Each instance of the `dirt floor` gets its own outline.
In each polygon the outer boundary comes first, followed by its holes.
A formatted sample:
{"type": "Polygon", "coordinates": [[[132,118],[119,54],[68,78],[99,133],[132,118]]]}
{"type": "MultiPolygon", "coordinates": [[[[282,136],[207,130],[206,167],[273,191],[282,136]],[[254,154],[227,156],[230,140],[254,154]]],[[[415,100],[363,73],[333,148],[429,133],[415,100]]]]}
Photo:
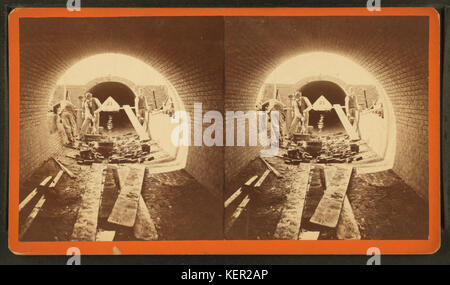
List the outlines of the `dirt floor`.
{"type": "MultiPolygon", "coordinates": [[[[428,212],[427,203],[420,197],[393,172],[389,170],[370,174],[359,174],[353,173],[347,194],[355,216],[362,238],[371,240],[380,239],[428,239],[428,212]]],[[[267,178],[253,200],[249,218],[248,239],[255,239],[268,240],[272,239],[285,204],[287,195],[295,178],[297,165],[287,165],[282,158],[275,157],[267,160],[282,174],[284,178],[277,178],[272,172],[267,178]]],[[[322,231],[318,239],[336,239],[336,234],[334,229],[317,226],[308,222],[323,194],[324,189],[320,177],[320,170],[323,165],[314,164],[312,170],[312,177],[303,212],[301,229],[322,231]]],[[[227,184],[225,196],[227,198],[253,175],[261,176],[267,168],[259,158],[251,162],[231,183],[227,184]]]]}
{"type": "MultiPolygon", "coordinates": [[[[144,178],[142,194],[156,228],[159,240],[183,240],[222,239],[222,201],[218,198],[212,196],[209,192],[184,170],[180,170],[167,173],[151,174],[147,171],[144,178]]],[[[62,176],[53,193],[46,193],[46,201],[36,218],[22,239],[26,241],[70,241],[85,188],[86,178],[91,169],[90,165],[78,165],[76,161],[63,155],[56,157],[75,174],[77,178],[71,179],[66,173],[62,176]]],[[[98,225],[102,230],[116,230],[115,240],[135,240],[132,229],[109,224],[107,218],[113,206],[119,192],[111,180],[112,172],[109,166],[106,172],[105,185],[100,206],[98,225]]],[[[20,187],[20,202],[46,177],[50,175],[53,177],[61,170],[53,159],[49,159],[20,187]]],[[[41,195],[39,194],[21,212],[19,224],[22,225],[41,195]]],[[[66,149],[67,154],[74,150],[66,149]]]]}

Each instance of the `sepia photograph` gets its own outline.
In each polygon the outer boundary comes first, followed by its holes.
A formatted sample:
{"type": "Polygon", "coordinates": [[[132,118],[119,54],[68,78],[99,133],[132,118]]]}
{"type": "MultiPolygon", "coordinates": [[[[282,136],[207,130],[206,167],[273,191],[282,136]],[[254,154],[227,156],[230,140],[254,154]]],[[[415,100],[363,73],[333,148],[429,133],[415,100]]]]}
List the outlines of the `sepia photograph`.
{"type": "Polygon", "coordinates": [[[14,10],[10,36],[12,89],[11,116],[16,125],[11,125],[11,181],[9,201],[10,240],[15,252],[23,254],[61,253],[71,243],[88,254],[211,253],[253,254],[364,253],[373,240],[391,252],[422,253],[434,251],[439,245],[439,171],[438,132],[439,102],[438,19],[433,9],[384,10],[375,16],[363,8],[355,10],[249,9],[247,15],[238,9],[174,11],[170,9],[106,9],[100,17],[96,8],[68,15],[64,9],[56,9],[47,15],[43,10],[24,9],[14,10]],[[418,248],[408,248],[404,241],[417,242],[418,248]],[[343,246],[342,240],[362,241],[343,246]]]}
{"type": "MultiPolygon", "coordinates": [[[[232,239],[270,240],[274,239],[305,240],[428,240],[428,230],[428,56],[429,30],[428,17],[355,17],[351,16],[331,17],[225,17],[225,110],[235,110],[265,112],[269,121],[270,113],[277,111],[278,153],[269,157],[261,157],[261,147],[225,147],[225,193],[226,237],[232,239]],[[246,215],[235,225],[236,208],[246,215]]],[[[243,128],[252,129],[252,121],[241,121],[243,128]]],[[[256,133],[247,132],[247,142],[256,139],[256,133]]]]}
{"type": "Polygon", "coordinates": [[[204,110],[221,108],[223,99],[221,87],[223,83],[223,20],[219,17],[115,17],[111,18],[29,18],[20,20],[20,195],[19,237],[20,241],[104,241],[163,240],[213,240],[222,238],[222,177],[223,173],[222,150],[218,147],[181,145],[171,139],[172,130],[178,126],[172,120],[176,112],[192,112],[194,102],[201,103],[204,110]]]}

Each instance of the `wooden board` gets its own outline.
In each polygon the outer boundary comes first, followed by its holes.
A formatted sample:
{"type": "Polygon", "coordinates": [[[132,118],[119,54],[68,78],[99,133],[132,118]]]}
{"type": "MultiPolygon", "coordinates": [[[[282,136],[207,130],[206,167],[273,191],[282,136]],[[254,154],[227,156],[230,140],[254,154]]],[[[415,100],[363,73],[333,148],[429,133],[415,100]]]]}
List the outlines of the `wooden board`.
{"type": "Polygon", "coordinates": [[[352,167],[337,167],[335,173],[328,186],[313,215],[310,220],[310,222],[332,228],[336,227],[338,222],[342,207],[352,172],[352,167]]]}
{"type": "Polygon", "coordinates": [[[246,186],[251,186],[251,184],[259,177],[256,175],[252,177],[243,185],[246,186]]]}
{"type": "Polygon", "coordinates": [[[130,166],[118,167],[119,182],[121,190],[108,219],[108,222],[128,227],[133,227],[135,223],[136,219],[139,202],[139,197],[141,196],[142,186],[146,167],[138,165],[134,165],[130,166]]]}
{"type": "Polygon", "coordinates": [[[28,203],[36,196],[39,190],[46,186],[49,181],[51,180],[52,176],[47,176],[40,184],[40,185],[33,190],[19,205],[19,212],[24,208],[25,208],[28,203]]]}
{"type": "Polygon", "coordinates": [[[104,175],[104,171],[107,165],[101,164],[94,164],[92,166],[87,179],[85,190],[83,194],[80,209],[79,208],[77,219],[75,223],[72,235],[72,240],[77,241],[95,241],[97,230],[98,214],[100,206],[102,189],[103,189],[104,175]]]}
{"type": "Polygon", "coordinates": [[[148,140],[150,139],[149,136],[142,125],[140,123],[134,112],[131,109],[129,105],[123,105],[123,107],[134,128],[139,136],[140,140],[148,140]]]}
{"type": "Polygon", "coordinates": [[[61,169],[65,171],[71,178],[75,178],[76,176],[68,169],[57,159],[53,157],[54,161],[59,165],[61,169]]]}
{"type": "Polygon", "coordinates": [[[358,223],[357,223],[350,203],[347,196],[346,196],[343,203],[343,207],[341,213],[337,226],[336,232],[337,234],[337,238],[341,240],[361,240],[361,235],[359,229],[358,223]]]}
{"type": "Polygon", "coordinates": [[[300,164],[298,168],[297,174],[293,182],[289,193],[286,198],[285,206],[282,212],[281,217],[274,234],[275,239],[297,240],[299,236],[303,209],[307,193],[309,186],[310,164],[300,164]]]}
{"type": "Polygon", "coordinates": [[[259,188],[262,184],[271,171],[270,170],[266,170],[254,186],[255,188],[259,188]]]}
{"type": "Polygon", "coordinates": [[[134,227],[134,236],[139,239],[144,240],[157,240],[158,236],[155,225],[152,219],[147,206],[141,194],[139,199],[139,203],[137,211],[136,221],[134,227]]]}
{"type": "Polygon", "coordinates": [[[49,186],[49,189],[54,189],[62,176],[64,172],[63,170],[60,170],[55,177],[49,186]]]}
{"type": "Polygon", "coordinates": [[[236,221],[240,216],[245,209],[246,209],[247,205],[250,201],[250,197],[248,195],[246,196],[245,196],[241,203],[238,206],[235,211],[226,224],[225,229],[225,233],[227,233],[233,226],[236,221]]]}
{"type": "Polygon", "coordinates": [[[96,241],[113,241],[115,236],[116,231],[109,231],[99,230],[96,235],[96,241]]]}
{"type": "Polygon", "coordinates": [[[266,165],[277,177],[278,178],[282,178],[283,176],[272,166],[267,162],[264,158],[260,157],[261,159],[266,165]]]}
{"type": "Polygon", "coordinates": [[[25,221],[25,223],[20,227],[19,236],[19,240],[21,240],[30,227],[33,222],[37,216],[39,212],[43,206],[46,200],[44,194],[39,200],[33,209],[30,214],[25,221]]]}
{"type": "Polygon", "coordinates": [[[299,240],[317,240],[320,234],[320,232],[318,231],[301,231],[299,235],[299,240]]]}
{"type": "Polygon", "coordinates": [[[348,134],[351,139],[359,139],[359,138],[355,130],[348,119],[348,118],[343,111],[341,105],[338,104],[334,104],[333,107],[335,110],[344,128],[348,134]]]}
{"type": "MultiPolygon", "coordinates": [[[[224,204],[224,208],[227,208],[230,204],[234,202],[236,198],[240,196],[243,192],[243,187],[241,187],[227,199],[224,204]]],[[[256,174],[255,176],[251,177],[244,185],[244,187],[250,187],[251,185],[258,177],[256,174]]]]}
{"type": "MultiPolygon", "coordinates": [[[[361,240],[361,235],[359,229],[358,223],[357,223],[349,200],[346,194],[344,200],[343,205],[340,216],[338,222],[336,231],[338,239],[345,240],[361,240]]],[[[336,171],[336,167],[330,166],[326,166],[324,169],[326,185],[327,189],[328,188],[333,176],[336,171]]]]}

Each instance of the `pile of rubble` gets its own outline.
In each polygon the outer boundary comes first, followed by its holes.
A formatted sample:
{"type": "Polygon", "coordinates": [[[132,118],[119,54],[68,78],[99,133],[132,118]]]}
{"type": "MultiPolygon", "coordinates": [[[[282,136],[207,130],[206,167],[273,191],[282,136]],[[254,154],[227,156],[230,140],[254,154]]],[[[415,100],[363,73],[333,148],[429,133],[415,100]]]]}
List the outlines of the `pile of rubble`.
{"type": "Polygon", "coordinates": [[[115,137],[110,137],[99,135],[86,135],[83,141],[78,143],[75,149],[79,150],[80,153],[70,158],[76,159],[78,164],[89,165],[93,163],[141,163],[145,161],[150,161],[154,159],[154,157],[150,155],[151,145],[149,140],[142,141],[137,134],[128,133],[128,134],[115,137]]]}
{"type": "Polygon", "coordinates": [[[284,145],[286,152],[282,157],[287,164],[299,164],[300,162],[331,163],[349,163],[353,161],[357,161],[362,160],[362,156],[359,153],[359,140],[351,140],[348,135],[340,133],[330,136],[319,136],[299,134],[295,134],[291,140],[287,140],[284,145]]]}

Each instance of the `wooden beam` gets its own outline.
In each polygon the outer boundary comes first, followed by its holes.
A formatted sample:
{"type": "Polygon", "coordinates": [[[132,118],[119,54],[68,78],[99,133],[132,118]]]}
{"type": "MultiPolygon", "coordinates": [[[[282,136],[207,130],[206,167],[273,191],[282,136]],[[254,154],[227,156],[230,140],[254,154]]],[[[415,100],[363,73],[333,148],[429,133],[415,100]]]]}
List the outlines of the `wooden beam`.
{"type": "MultiPolygon", "coordinates": [[[[224,208],[227,208],[230,204],[234,202],[236,198],[238,198],[243,192],[242,187],[239,188],[239,189],[234,192],[236,193],[234,193],[226,200],[224,204],[224,208]]],[[[248,187],[259,177],[256,175],[252,177],[244,184],[244,186],[248,187]]]]}
{"type": "MultiPolygon", "coordinates": [[[[338,239],[345,240],[360,240],[361,236],[358,224],[355,219],[353,211],[347,195],[346,195],[344,199],[342,210],[338,222],[336,231],[338,239]]],[[[324,171],[327,190],[330,187],[331,181],[336,171],[336,167],[330,166],[325,166],[324,171]]]]}
{"type": "Polygon", "coordinates": [[[58,164],[60,168],[66,172],[71,178],[75,178],[76,176],[68,169],[57,159],[53,157],[52,157],[57,164],[58,164]]]}
{"type": "Polygon", "coordinates": [[[266,170],[254,186],[255,188],[259,188],[262,184],[271,171],[270,170],[266,170]]]}
{"type": "Polygon", "coordinates": [[[346,196],[343,203],[343,207],[339,219],[336,230],[337,238],[341,240],[360,240],[361,236],[358,225],[355,218],[351,205],[347,196],[346,196]]]}
{"type": "Polygon", "coordinates": [[[157,240],[158,236],[154,222],[152,219],[147,206],[141,194],[137,211],[136,221],[134,227],[134,236],[139,239],[144,240],[157,240]]]}
{"type": "Polygon", "coordinates": [[[25,221],[25,222],[21,227],[19,233],[19,240],[21,240],[28,230],[46,201],[45,197],[43,194],[33,209],[30,214],[25,221]]]}
{"type": "Polygon", "coordinates": [[[113,241],[115,236],[116,231],[109,231],[99,230],[96,235],[95,241],[113,241]]]}
{"type": "Polygon", "coordinates": [[[226,222],[225,233],[226,233],[231,229],[236,221],[240,216],[245,209],[247,205],[250,201],[250,199],[249,195],[246,195],[242,201],[238,206],[233,214],[227,223],[226,222]]]}
{"type": "Polygon", "coordinates": [[[47,185],[47,183],[51,180],[52,176],[47,176],[39,185],[39,186],[34,189],[19,205],[19,212],[24,208],[25,208],[28,203],[36,196],[39,190],[40,190],[47,185]]]}
{"type": "Polygon", "coordinates": [[[118,168],[118,172],[121,190],[119,195],[108,219],[108,222],[128,227],[133,227],[135,223],[136,219],[139,202],[139,197],[141,196],[142,186],[146,167],[138,165],[134,165],[132,166],[118,168]]]}
{"type": "Polygon", "coordinates": [[[49,186],[49,189],[54,189],[57,184],[62,176],[64,172],[63,170],[60,170],[53,180],[49,186]]]}
{"type": "Polygon", "coordinates": [[[123,105],[123,107],[134,128],[139,136],[140,140],[148,140],[150,139],[147,133],[144,128],[140,123],[135,114],[131,109],[129,105],[123,105]]]}
{"type": "Polygon", "coordinates": [[[320,234],[320,231],[301,231],[299,235],[299,240],[317,240],[320,234]]]}
{"type": "Polygon", "coordinates": [[[276,239],[297,240],[299,236],[301,224],[302,215],[306,197],[309,187],[309,177],[311,168],[311,164],[300,164],[298,171],[289,193],[286,198],[285,206],[282,212],[281,217],[274,234],[274,238],[276,239]]]}
{"type": "Polygon", "coordinates": [[[100,207],[102,188],[103,190],[104,176],[104,171],[107,165],[94,163],[91,168],[93,169],[88,173],[85,191],[83,194],[81,204],[74,227],[72,235],[72,240],[77,241],[95,241],[97,231],[98,215],[100,207]]]}
{"type": "Polygon", "coordinates": [[[260,158],[265,164],[277,177],[278,178],[282,178],[283,176],[272,166],[263,158],[261,156],[260,158]]]}
{"type": "Polygon", "coordinates": [[[344,128],[352,140],[354,140],[359,139],[359,138],[355,130],[349,121],[347,116],[344,113],[340,104],[334,104],[333,107],[335,110],[344,128]]]}
{"type": "Polygon", "coordinates": [[[310,222],[332,228],[335,228],[337,225],[348,186],[352,172],[352,167],[337,167],[336,171],[328,187],[318,205],[313,215],[310,220],[310,222]]]}

